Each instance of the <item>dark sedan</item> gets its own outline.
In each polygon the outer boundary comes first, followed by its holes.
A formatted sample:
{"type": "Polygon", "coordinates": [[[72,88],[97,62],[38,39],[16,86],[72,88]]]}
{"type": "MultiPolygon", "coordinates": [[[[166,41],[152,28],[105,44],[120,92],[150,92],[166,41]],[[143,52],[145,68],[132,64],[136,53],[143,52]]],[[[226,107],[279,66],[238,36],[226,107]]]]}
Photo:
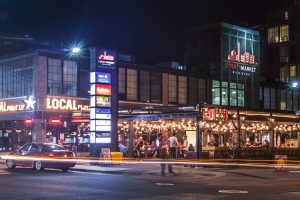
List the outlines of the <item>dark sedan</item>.
{"type": "Polygon", "coordinates": [[[27,144],[23,146],[19,149],[9,154],[9,158],[6,159],[6,164],[8,169],[12,169],[17,166],[21,166],[32,167],[38,171],[42,170],[45,168],[51,168],[60,169],[64,171],[70,170],[68,168],[74,167],[76,163],[71,160],[75,158],[74,152],[70,151],[59,145],[46,143],[44,144],[30,143],[32,144],[27,144]]]}

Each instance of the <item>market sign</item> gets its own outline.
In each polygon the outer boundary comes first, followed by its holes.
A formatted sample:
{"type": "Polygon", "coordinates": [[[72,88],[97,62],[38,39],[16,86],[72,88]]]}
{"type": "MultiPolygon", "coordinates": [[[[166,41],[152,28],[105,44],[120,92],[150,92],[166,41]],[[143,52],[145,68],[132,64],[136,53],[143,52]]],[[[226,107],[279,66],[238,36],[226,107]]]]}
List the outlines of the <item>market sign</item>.
{"type": "Polygon", "coordinates": [[[75,99],[57,98],[47,97],[46,104],[46,108],[50,110],[57,110],[74,111],[87,111],[90,109],[89,106],[88,101],[84,103],[85,102],[78,102],[80,101],[75,99]]]}
{"type": "Polygon", "coordinates": [[[106,50],[105,50],[103,51],[99,54],[98,60],[98,64],[102,66],[113,66],[115,63],[115,57],[117,57],[110,52],[106,50]]]}
{"type": "Polygon", "coordinates": [[[4,100],[0,100],[0,112],[11,112],[26,111],[30,111],[35,109],[35,105],[36,101],[35,101],[33,96],[31,96],[26,99],[16,99],[4,100]]]}
{"type": "Polygon", "coordinates": [[[202,111],[203,116],[203,120],[210,121],[224,121],[228,120],[228,111],[227,109],[217,108],[204,108],[202,111]]]}

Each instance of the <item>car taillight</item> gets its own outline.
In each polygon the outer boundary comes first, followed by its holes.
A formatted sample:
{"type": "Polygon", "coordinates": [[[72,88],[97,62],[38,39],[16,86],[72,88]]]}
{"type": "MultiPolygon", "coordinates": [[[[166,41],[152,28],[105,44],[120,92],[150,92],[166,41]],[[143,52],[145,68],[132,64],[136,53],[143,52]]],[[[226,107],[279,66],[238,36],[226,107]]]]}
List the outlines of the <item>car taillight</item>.
{"type": "Polygon", "coordinates": [[[54,153],[50,152],[49,155],[49,157],[54,157],[54,153]]]}

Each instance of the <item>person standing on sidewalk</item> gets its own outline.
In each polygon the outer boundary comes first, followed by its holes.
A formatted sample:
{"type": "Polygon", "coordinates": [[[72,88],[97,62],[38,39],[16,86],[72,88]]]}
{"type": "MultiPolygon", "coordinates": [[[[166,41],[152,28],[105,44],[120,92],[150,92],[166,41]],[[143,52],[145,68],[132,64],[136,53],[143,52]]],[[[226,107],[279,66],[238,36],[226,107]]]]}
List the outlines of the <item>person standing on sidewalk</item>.
{"type": "Polygon", "coordinates": [[[175,159],[173,158],[177,158],[177,155],[176,150],[178,146],[179,148],[179,145],[177,137],[176,138],[174,131],[172,135],[168,140],[169,141],[170,153],[170,158],[175,159]]]}
{"type": "MultiPolygon", "coordinates": [[[[159,152],[160,152],[159,154],[161,159],[165,159],[169,158],[169,150],[168,139],[166,133],[167,132],[163,132],[160,138],[159,145],[159,152]]],[[[161,163],[161,175],[164,176],[165,174],[165,169],[166,165],[167,164],[161,163]]],[[[172,166],[171,164],[168,164],[168,167],[169,173],[173,173],[172,166]]]]}

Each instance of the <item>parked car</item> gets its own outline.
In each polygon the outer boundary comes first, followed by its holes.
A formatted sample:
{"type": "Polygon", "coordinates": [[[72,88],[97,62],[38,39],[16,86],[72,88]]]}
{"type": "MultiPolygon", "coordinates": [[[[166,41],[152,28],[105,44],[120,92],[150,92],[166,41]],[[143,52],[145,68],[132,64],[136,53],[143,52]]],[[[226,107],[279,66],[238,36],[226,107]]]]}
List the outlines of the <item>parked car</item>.
{"type": "Polygon", "coordinates": [[[59,145],[47,143],[43,144],[34,143],[30,143],[25,145],[8,155],[16,158],[7,158],[6,163],[8,169],[12,169],[17,166],[21,166],[32,167],[38,171],[42,170],[45,168],[51,168],[60,169],[66,171],[75,166],[76,162],[72,161],[75,157],[75,155],[73,151],[68,150],[63,147],[59,145]],[[69,158],[70,160],[64,160],[69,158]],[[58,160],[62,158],[63,160],[58,160]]]}

